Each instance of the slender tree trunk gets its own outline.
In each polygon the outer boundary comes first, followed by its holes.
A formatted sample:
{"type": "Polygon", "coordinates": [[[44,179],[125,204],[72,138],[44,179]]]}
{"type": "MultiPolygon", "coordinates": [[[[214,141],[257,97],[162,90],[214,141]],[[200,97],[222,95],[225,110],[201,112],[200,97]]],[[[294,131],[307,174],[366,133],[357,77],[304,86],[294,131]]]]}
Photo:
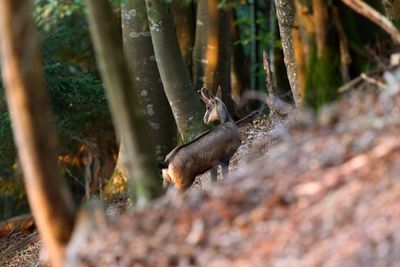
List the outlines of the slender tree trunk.
{"type": "Polygon", "coordinates": [[[234,110],[234,105],[231,96],[231,57],[232,51],[231,32],[226,29],[231,29],[232,12],[231,8],[218,8],[218,1],[212,0],[200,0],[198,4],[197,13],[196,39],[193,56],[194,65],[193,70],[195,86],[198,89],[204,85],[215,93],[221,85],[223,100],[231,114],[234,110]]]}
{"type": "Polygon", "coordinates": [[[304,92],[306,80],[306,64],[302,41],[299,27],[294,27],[292,30],[292,34],[293,46],[294,56],[296,64],[298,76],[298,78],[301,90],[301,95],[304,95],[304,92]]]}
{"type": "Polygon", "coordinates": [[[334,19],[330,17],[328,2],[323,0],[313,0],[312,2],[313,14],[312,14],[314,26],[311,28],[315,29],[315,43],[313,46],[313,52],[310,57],[308,67],[306,86],[306,100],[308,104],[317,108],[335,98],[337,94],[337,87],[341,84],[340,69],[339,71],[340,64],[339,60],[338,47],[337,43],[334,38],[330,38],[330,33],[332,32],[332,28],[334,19]]]}
{"type": "Polygon", "coordinates": [[[290,85],[294,100],[297,106],[301,105],[303,96],[301,94],[300,84],[299,84],[297,72],[293,50],[293,45],[291,35],[294,19],[295,12],[294,8],[293,1],[289,0],[275,0],[275,3],[277,12],[277,16],[281,38],[282,45],[284,54],[284,60],[290,85]]]}
{"type": "Polygon", "coordinates": [[[126,63],[124,59],[122,43],[119,33],[119,28],[117,23],[113,18],[111,7],[107,0],[86,0],[90,30],[101,75],[105,84],[107,97],[117,134],[120,136],[125,148],[125,153],[124,164],[128,173],[128,190],[131,196],[131,200],[136,202],[136,206],[141,207],[146,204],[151,199],[160,195],[161,191],[161,181],[155,165],[154,153],[152,149],[152,145],[147,135],[149,126],[139,105],[136,95],[132,89],[132,83],[126,63]]]}
{"type": "Polygon", "coordinates": [[[349,49],[349,43],[344,28],[340,19],[339,9],[336,6],[332,8],[333,14],[333,19],[337,33],[338,33],[339,40],[340,60],[341,64],[340,65],[340,70],[343,82],[346,83],[350,81],[350,74],[349,65],[351,64],[352,60],[349,49]]]}
{"type": "Polygon", "coordinates": [[[65,248],[72,232],[74,211],[71,197],[65,183],[61,178],[57,163],[55,133],[51,125],[50,106],[43,77],[42,63],[39,55],[32,16],[32,1],[20,0],[12,1],[0,1],[0,31],[2,67],[3,78],[7,100],[13,126],[14,137],[25,179],[29,203],[37,226],[50,258],[51,264],[57,267],[63,266],[65,254],[65,248]]]}
{"type": "Polygon", "coordinates": [[[226,106],[230,114],[234,114],[234,103],[232,99],[232,84],[231,80],[232,58],[232,47],[231,30],[230,32],[232,21],[232,8],[223,9],[225,8],[219,9],[218,36],[218,45],[220,48],[218,54],[218,62],[216,79],[213,86],[217,89],[220,85],[222,89],[222,99],[226,106]]]}
{"type": "Polygon", "coordinates": [[[147,135],[152,141],[155,151],[155,156],[157,161],[163,160],[166,155],[176,144],[176,136],[177,130],[170,106],[163,90],[162,84],[157,65],[154,59],[155,56],[151,39],[146,10],[145,0],[128,0],[121,6],[124,50],[125,56],[134,85],[132,89],[136,95],[145,113],[146,118],[150,125],[150,129],[147,135]]]}
{"type": "MultiPolygon", "coordinates": [[[[231,88],[232,98],[237,102],[239,102],[243,86],[243,84],[246,84],[246,80],[244,77],[243,73],[249,73],[243,69],[245,69],[243,62],[244,54],[242,46],[238,44],[232,47],[231,60],[231,88]]],[[[238,31],[237,26],[231,23],[231,37],[232,43],[236,42],[240,39],[238,31]]],[[[236,19],[232,13],[232,20],[236,19]]]]}
{"type": "Polygon", "coordinates": [[[193,56],[193,78],[196,90],[200,89],[203,85],[215,93],[217,88],[214,88],[215,75],[218,62],[218,48],[219,50],[218,41],[218,2],[214,0],[199,0],[197,8],[196,35],[193,56]]]}
{"type": "Polygon", "coordinates": [[[317,54],[318,58],[321,58],[324,53],[327,49],[327,35],[329,31],[328,26],[328,12],[326,2],[325,0],[313,0],[313,14],[315,26],[316,40],[317,50],[317,54]]]}
{"type": "Polygon", "coordinates": [[[257,24],[256,20],[257,20],[256,16],[257,10],[257,0],[249,0],[250,15],[251,25],[250,24],[251,30],[250,29],[251,33],[250,54],[250,90],[256,90],[257,84],[257,77],[256,79],[257,73],[257,42],[256,38],[257,34],[257,24]]]}
{"type": "Polygon", "coordinates": [[[174,22],[176,26],[176,32],[182,55],[188,68],[188,70],[192,71],[192,55],[195,37],[195,18],[193,3],[188,3],[184,0],[173,0],[171,4],[172,11],[174,22]]]}
{"type": "Polygon", "coordinates": [[[315,26],[312,14],[311,7],[311,3],[306,3],[300,0],[295,0],[295,5],[297,22],[299,27],[304,56],[305,60],[305,64],[308,66],[313,50],[315,46],[315,26]]]}
{"type": "Polygon", "coordinates": [[[158,67],[165,91],[176,121],[180,133],[184,141],[189,140],[201,133],[205,128],[202,122],[202,117],[203,109],[201,103],[197,97],[190,78],[189,72],[186,66],[180,50],[178,41],[175,33],[175,29],[168,6],[165,2],[156,0],[146,0],[147,12],[149,20],[151,35],[155,54],[158,67]]]}

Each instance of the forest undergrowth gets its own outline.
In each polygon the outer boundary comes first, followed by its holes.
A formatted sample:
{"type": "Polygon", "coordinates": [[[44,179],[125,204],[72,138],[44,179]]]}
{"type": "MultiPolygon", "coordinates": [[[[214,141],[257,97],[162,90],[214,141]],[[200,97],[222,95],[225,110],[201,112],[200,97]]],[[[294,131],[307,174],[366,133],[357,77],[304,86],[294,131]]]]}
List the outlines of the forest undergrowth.
{"type": "MultiPolygon", "coordinates": [[[[232,161],[230,176],[213,184],[208,181],[208,173],[199,177],[193,188],[183,195],[172,190],[142,211],[123,213],[120,217],[116,215],[125,208],[124,200],[112,202],[107,209],[108,218],[106,223],[93,232],[79,245],[78,262],[83,266],[316,266],[391,266],[400,261],[400,179],[400,84],[395,74],[386,73],[384,78],[380,76],[372,78],[347,92],[341,99],[323,108],[316,114],[306,109],[295,116],[281,117],[276,114],[255,118],[250,125],[241,128],[243,143],[232,161]]],[[[20,266],[29,259],[33,266],[38,266],[40,240],[33,238],[9,256],[3,266],[20,266]]],[[[1,240],[0,244],[15,245],[25,238],[1,240]]],[[[0,256],[6,247],[0,245],[0,256]]],[[[26,238],[36,234],[25,234],[26,238]]]]}

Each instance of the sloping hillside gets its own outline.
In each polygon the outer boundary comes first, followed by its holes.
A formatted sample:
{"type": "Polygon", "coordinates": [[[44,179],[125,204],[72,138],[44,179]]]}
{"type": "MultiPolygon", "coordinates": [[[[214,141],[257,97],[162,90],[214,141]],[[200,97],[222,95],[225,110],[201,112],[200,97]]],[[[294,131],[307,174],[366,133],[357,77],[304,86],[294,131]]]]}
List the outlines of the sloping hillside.
{"type": "MultiPolygon", "coordinates": [[[[86,237],[82,236],[75,248],[77,253],[73,266],[295,266],[396,266],[400,260],[400,136],[400,87],[393,75],[385,90],[377,90],[374,86],[364,83],[337,102],[321,110],[320,114],[316,115],[306,110],[297,115],[284,118],[274,115],[255,119],[251,125],[242,128],[243,144],[234,159],[231,168],[231,176],[214,184],[207,183],[207,174],[200,177],[193,189],[183,195],[172,190],[143,211],[109,216],[106,223],[86,237]]],[[[7,266],[18,266],[24,253],[19,253],[7,262],[7,266]]],[[[108,214],[123,202],[119,201],[108,207],[108,214]]],[[[88,229],[95,229],[94,225],[87,224],[88,229]]],[[[38,240],[36,246],[32,253],[38,253],[37,247],[38,240]]]]}
{"type": "Polygon", "coordinates": [[[247,149],[241,149],[239,162],[233,169],[231,177],[209,187],[207,191],[193,190],[184,196],[171,192],[144,211],[123,215],[120,220],[110,222],[91,235],[86,242],[80,245],[79,258],[84,266],[340,266],[393,266],[400,261],[400,122],[400,97],[398,84],[389,84],[389,89],[378,91],[366,83],[341,100],[322,110],[318,117],[307,111],[282,123],[273,123],[268,119],[260,126],[248,128],[245,134],[247,149]]]}

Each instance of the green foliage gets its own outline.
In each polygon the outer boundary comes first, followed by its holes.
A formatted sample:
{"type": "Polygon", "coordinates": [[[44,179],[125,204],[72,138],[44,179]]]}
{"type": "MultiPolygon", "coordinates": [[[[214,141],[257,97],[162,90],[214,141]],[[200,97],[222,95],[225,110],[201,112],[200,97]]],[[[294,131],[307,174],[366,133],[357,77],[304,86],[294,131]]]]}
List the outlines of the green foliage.
{"type": "Polygon", "coordinates": [[[319,109],[322,105],[335,99],[337,95],[337,89],[342,83],[340,74],[339,69],[339,64],[340,64],[338,55],[334,55],[329,51],[325,51],[321,58],[317,58],[316,49],[313,50],[308,68],[308,74],[305,91],[305,100],[307,104],[314,108],[319,109]]]}
{"type": "Polygon", "coordinates": [[[41,39],[41,49],[45,59],[53,58],[62,61],[66,61],[77,64],[83,69],[93,71],[96,67],[93,50],[91,44],[88,26],[85,18],[83,0],[68,0],[64,1],[44,0],[36,1],[34,12],[34,17],[41,39]]]}
{"type": "Polygon", "coordinates": [[[83,130],[85,122],[90,121],[97,117],[102,116],[108,113],[106,100],[101,80],[96,77],[92,74],[82,71],[75,66],[65,62],[57,62],[51,61],[46,63],[45,75],[49,91],[49,95],[51,100],[52,110],[56,117],[56,127],[60,135],[68,133],[68,130],[75,131],[79,129],[83,130]]]}
{"type": "MultiPolygon", "coordinates": [[[[107,104],[102,83],[96,73],[96,67],[88,29],[83,11],[83,1],[77,0],[56,1],[52,0],[37,0],[35,4],[34,18],[39,32],[41,52],[44,58],[44,74],[48,89],[54,120],[54,125],[56,129],[61,153],[72,154],[76,153],[79,146],[87,137],[88,124],[99,120],[107,122],[102,126],[109,136],[113,135],[107,104]]],[[[3,91],[0,83],[0,141],[0,190],[0,214],[8,211],[7,216],[15,215],[21,212],[26,212],[26,199],[21,175],[16,173],[16,152],[14,146],[9,116],[3,91]]],[[[83,177],[83,169],[79,174],[71,173],[77,177],[83,177]]]]}

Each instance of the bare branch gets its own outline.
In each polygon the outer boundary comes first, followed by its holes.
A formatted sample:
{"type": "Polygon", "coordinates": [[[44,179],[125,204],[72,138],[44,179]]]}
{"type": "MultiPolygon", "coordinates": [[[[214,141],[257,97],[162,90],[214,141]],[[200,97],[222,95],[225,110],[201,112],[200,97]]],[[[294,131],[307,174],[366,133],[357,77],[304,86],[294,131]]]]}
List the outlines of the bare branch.
{"type": "Polygon", "coordinates": [[[400,33],[396,27],[384,16],[378,12],[366,3],[360,0],[342,0],[343,4],[344,3],[356,12],[362,15],[370,20],[376,24],[389,34],[392,38],[395,43],[396,41],[396,44],[400,44],[400,33]]]}

